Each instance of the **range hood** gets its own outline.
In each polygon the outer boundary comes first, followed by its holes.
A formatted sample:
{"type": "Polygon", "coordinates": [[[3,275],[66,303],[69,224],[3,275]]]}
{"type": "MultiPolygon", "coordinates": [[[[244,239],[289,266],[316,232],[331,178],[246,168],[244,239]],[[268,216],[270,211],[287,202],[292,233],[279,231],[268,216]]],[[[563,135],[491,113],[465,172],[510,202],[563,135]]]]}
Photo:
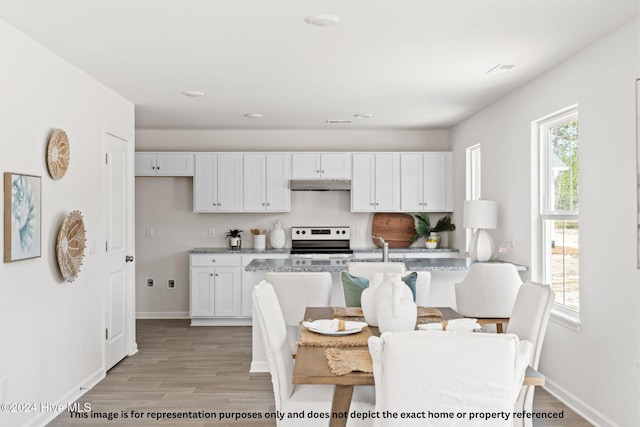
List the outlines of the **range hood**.
{"type": "Polygon", "coordinates": [[[293,191],[350,191],[351,187],[351,181],[347,179],[338,179],[334,180],[330,179],[292,179],[290,182],[290,189],[293,191]]]}

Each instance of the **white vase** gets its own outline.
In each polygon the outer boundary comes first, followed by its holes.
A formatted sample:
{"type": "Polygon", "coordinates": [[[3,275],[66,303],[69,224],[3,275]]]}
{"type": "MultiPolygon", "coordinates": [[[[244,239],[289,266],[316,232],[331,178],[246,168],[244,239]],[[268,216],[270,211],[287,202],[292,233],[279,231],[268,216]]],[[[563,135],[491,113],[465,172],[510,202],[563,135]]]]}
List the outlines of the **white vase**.
{"type": "Polygon", "coordinates": [[[378,326],[377,322],[375,306],[375,295],[377,288],[383,283],[383,273],[372,273],[372,276],[369,282],[369,286],[361,292],[361,306],[366,324],[373,326],[378,326]]]}
{"type": "Polygon", "coordinates": [[[282,229],[280,221],[276,220],[274,224],[274,228],[272,230],[270,234],[270,244],[272,248],[277,249],[283,248],[285,244],[286,239],[285,238],[285,233],[284,229],[282,229]]]}
{"type": "Polygon", "coordinates": [[[428,236],[425,242],[425,244],[426,248],[430,249],[434,249],[438,247],[440,240],[440,236],[438,232],[431,232],[428,236]]]}
{"type": "Polygon", "coordinates": [[[410,331],[415,329],[417,320],[417,306],[413,299],[411,291],[400,278],[393,280],[386,280],[380,285],[376,291],[375,299],[376,303],[376,318],[380,332],[410,331]]]}

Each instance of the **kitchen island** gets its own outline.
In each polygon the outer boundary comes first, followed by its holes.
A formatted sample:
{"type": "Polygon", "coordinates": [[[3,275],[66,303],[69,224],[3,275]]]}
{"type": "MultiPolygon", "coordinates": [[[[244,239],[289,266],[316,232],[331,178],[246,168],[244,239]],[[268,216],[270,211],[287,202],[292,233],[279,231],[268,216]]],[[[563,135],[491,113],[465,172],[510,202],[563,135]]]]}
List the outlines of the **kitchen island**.
{"type": "MultiPolygon", "coordinates": [[[[431,273],[431,289],[429,295],[429,304],[433,306],[442,306],[455,308],[455,283],[461,281],[471,265],[477,262],[469,258],[390,258],[390,262],[403,262],[408,272],[427,271],[431,273]]],[[[245,266],[245,271],[262,275],[268,272],[331,272],[333,283],[331,304],[335,306],[344,306],[344,301],[340,272],[346,269],[349,262],[380,262],[378,258],[368,259],[336,260],[305,260],[279,259],[264,259],[256,258],[245,266]]],[[[514,264],[517,270],[522,273],[528,270],[526,266],[514,264]]]]}

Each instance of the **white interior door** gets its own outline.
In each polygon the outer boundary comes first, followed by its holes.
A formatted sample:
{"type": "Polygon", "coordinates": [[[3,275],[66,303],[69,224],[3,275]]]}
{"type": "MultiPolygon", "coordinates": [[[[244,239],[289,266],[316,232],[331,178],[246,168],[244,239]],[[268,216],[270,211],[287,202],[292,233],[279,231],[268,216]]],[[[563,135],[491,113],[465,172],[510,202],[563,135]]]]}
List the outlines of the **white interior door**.
{"type": "Polygon", "coordinates": [[[105,254],[103,280],[105,339],[105,369],[108,370],[126,356],[135,338],[134,325],[133,284],[132,243],[132,213],[131,193],[133,184],[130,168],[132,150],[128,142],[107,133],[105,139],[105,173],[103,198],[104,221],[103,230],[105,254]]]}

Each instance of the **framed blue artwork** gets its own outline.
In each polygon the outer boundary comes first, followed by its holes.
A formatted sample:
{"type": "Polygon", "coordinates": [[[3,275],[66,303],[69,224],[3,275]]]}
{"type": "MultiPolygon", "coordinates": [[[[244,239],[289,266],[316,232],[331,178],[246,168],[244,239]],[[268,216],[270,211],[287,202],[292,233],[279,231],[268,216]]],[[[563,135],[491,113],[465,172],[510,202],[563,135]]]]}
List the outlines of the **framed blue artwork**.
{"type": "Polygon", "coordinates": [[[41,177],[30,175],[6,172],[4,176],[4,262],[10,262],[39,257],[41,256],[41,177]]]}

